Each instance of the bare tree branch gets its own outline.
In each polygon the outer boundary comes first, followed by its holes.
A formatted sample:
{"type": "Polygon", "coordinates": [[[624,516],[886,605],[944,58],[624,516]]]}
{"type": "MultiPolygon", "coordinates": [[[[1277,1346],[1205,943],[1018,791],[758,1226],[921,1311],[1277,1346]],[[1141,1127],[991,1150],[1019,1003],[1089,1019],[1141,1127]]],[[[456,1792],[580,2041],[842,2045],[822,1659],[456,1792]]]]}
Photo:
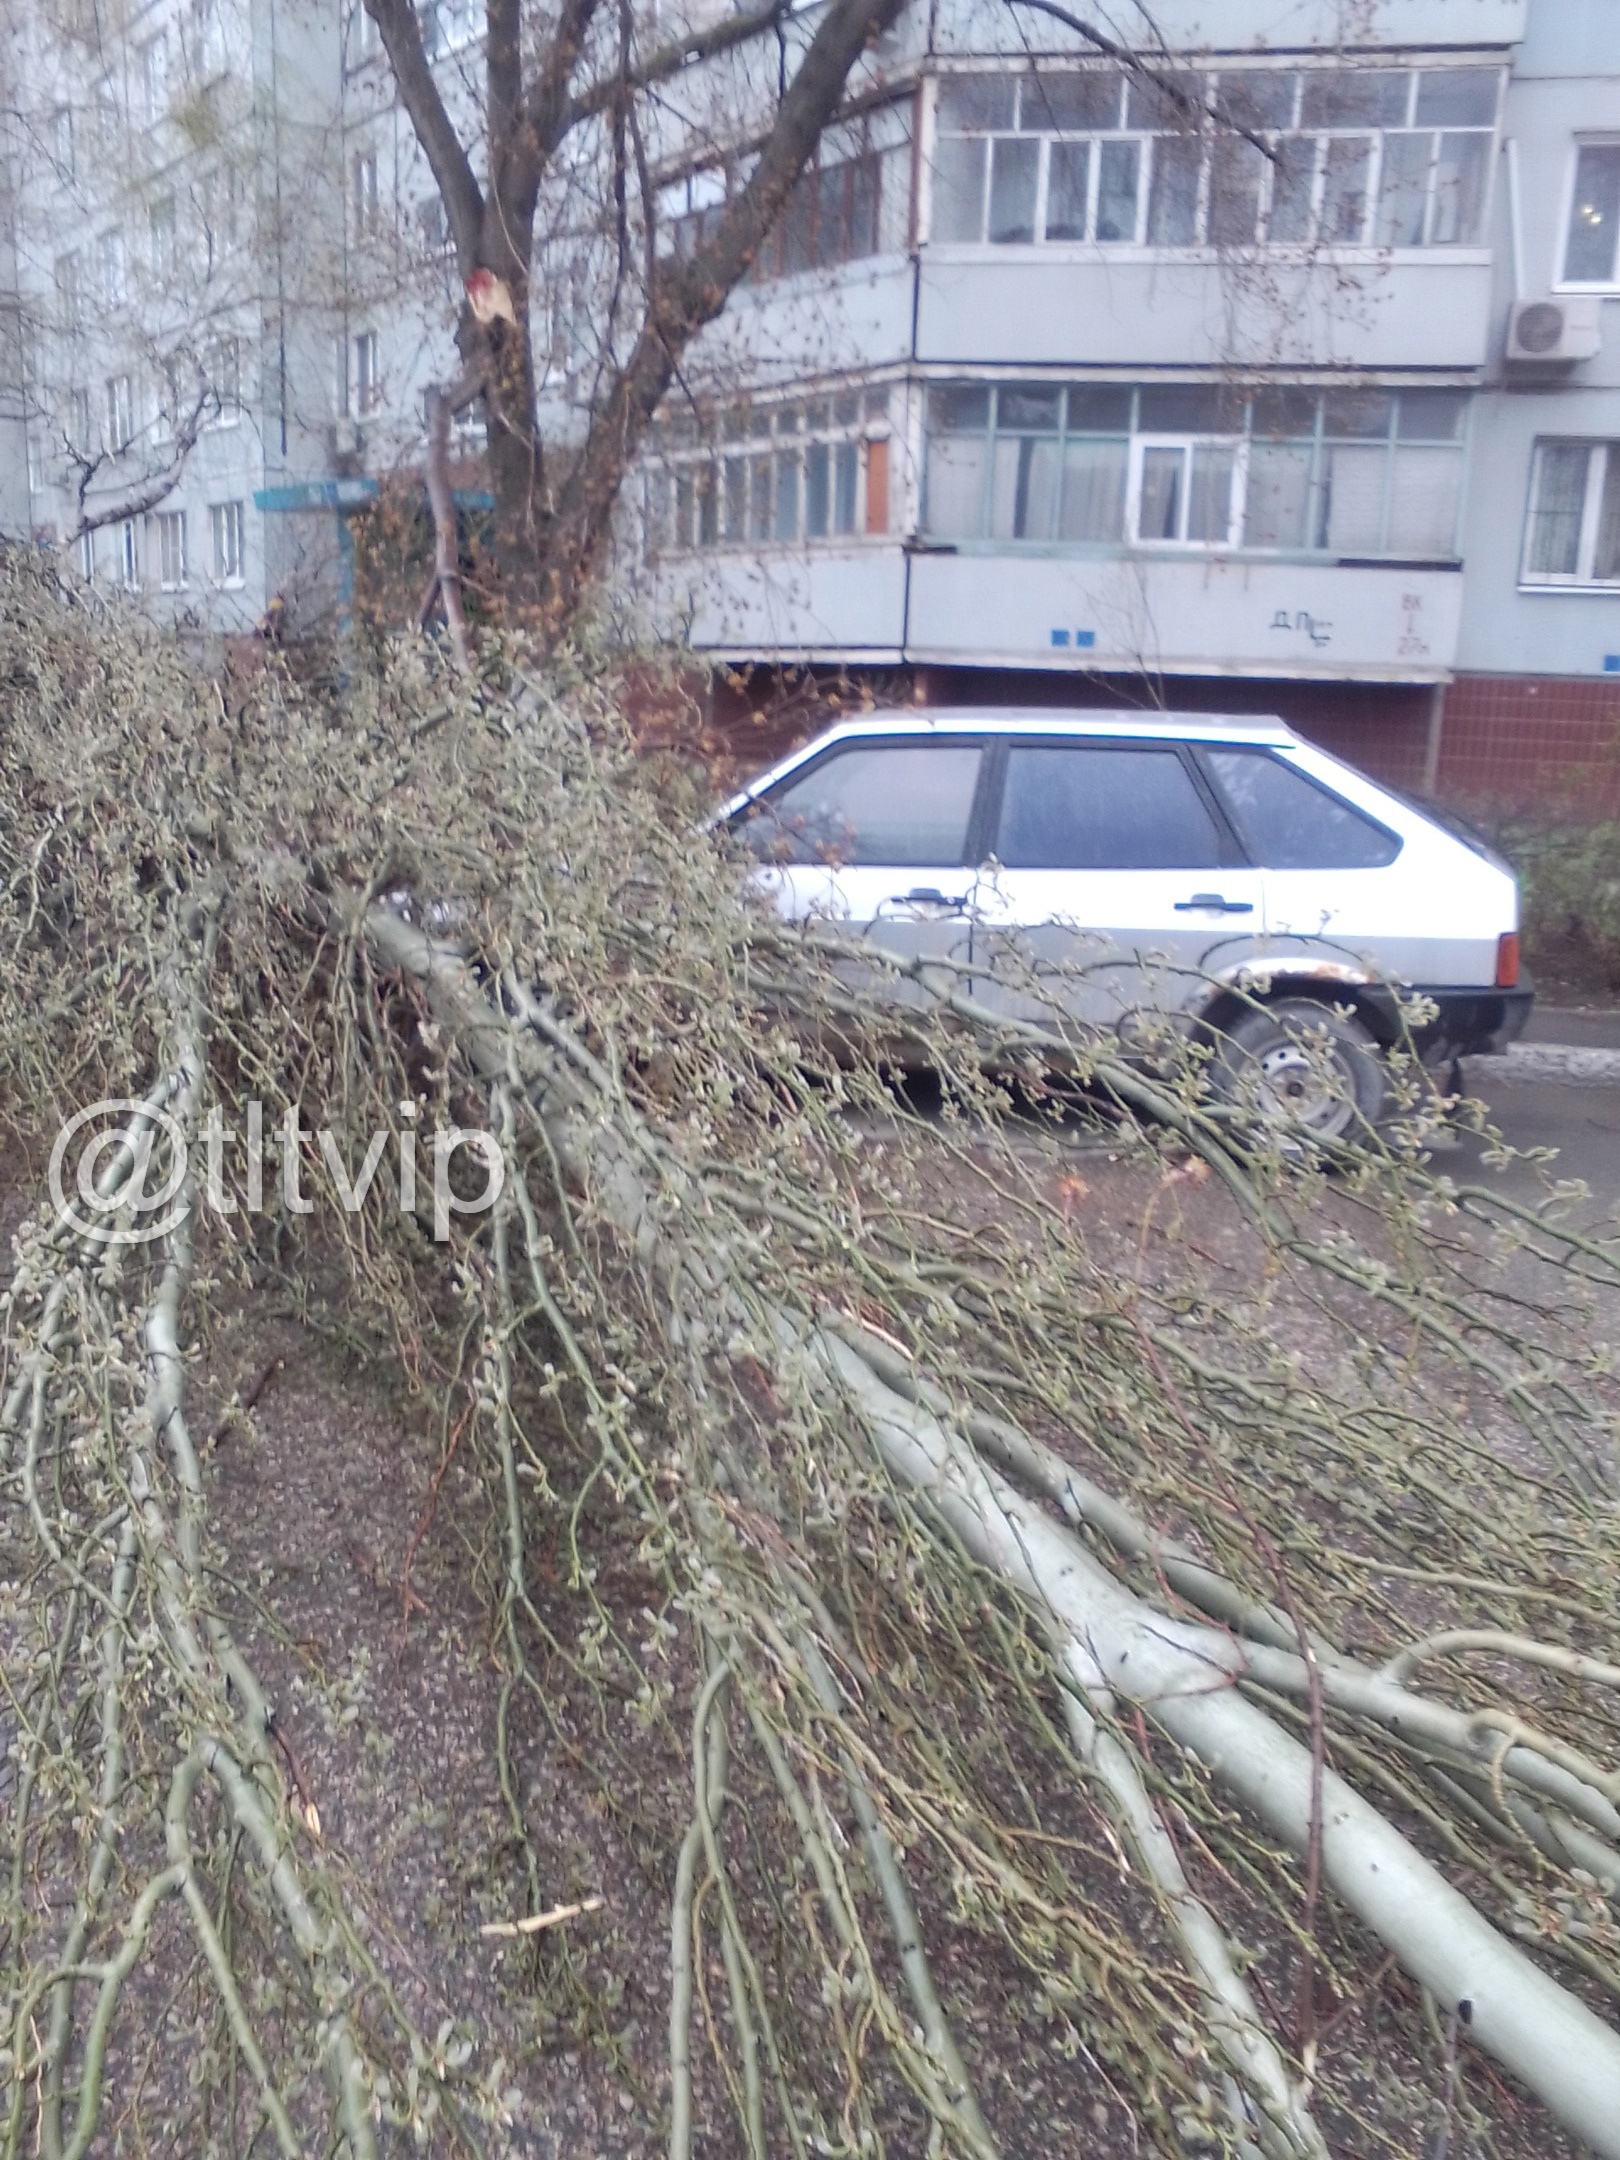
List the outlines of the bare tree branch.
{"type": "Polygon", "coordinates": [[[555,611],[589,577],[605,540],[620,484],[692,338],[719,314],[783,210],[827,123],[838,110],[847,79],[863,52],[897,17],[905,0],[832,0],[782,99],[774,127],[745,186],[729,200],[713,238],[686,260],[662,259],[657,265],[646,318],[629,358],[613,383],[607,404],[594,418],[590,435],[562,490],[546,571],[548,611],[555,611]]]}
{"type": "Polygon", "coordinates": [[[397,86],[439,188],[454,237],[463,278],[479,265],[485,202],[469,158],[444,105],[427,60],[418,19],[409,0],[364,0],[365,9],[377,25],[397,86]]]}
{"type": "Polygon", "coordinates": [[[77,468],[75,491],[81,515],[61,545],[66,549],[97,530],[148,514],[172,493],[182,477],[186,463],[208,419],[219,415],[219,400],[211,386],[201,387],[189,415],[176,427],[171,458],[161,470],[149,475],[122,495],[91,510],[86,500],[89,488],[111,460],[105,451],[89,458],[64,439],[68,455],[77,468]]]}
{"type": "Polygon", "coordinates": [[[1056,20],[1143,81],[1190,120],[1210,122],[1245,139],[1273,163],[1277,156],[1276,147],[1246,124],[1235,118],[1219,99],[1203,100],[1187,91],[1175,72],[1150,65],[1136,52],[1082,20],[1055,0],[1006,0],[1009,6],[1027,8],[1056,20]]]}
{"type": "Polygon", "coordinates": [[[606,111],[624,92],[648,89],[679,74],[689,65],[732,49],[777,26],[792,12],[788,0],[770,0],[769,6],[723,18],[702,31],[665,43],[625,75],[615,75],[584,90],[571,104],[563,133],[584,119],[606,111]]]}

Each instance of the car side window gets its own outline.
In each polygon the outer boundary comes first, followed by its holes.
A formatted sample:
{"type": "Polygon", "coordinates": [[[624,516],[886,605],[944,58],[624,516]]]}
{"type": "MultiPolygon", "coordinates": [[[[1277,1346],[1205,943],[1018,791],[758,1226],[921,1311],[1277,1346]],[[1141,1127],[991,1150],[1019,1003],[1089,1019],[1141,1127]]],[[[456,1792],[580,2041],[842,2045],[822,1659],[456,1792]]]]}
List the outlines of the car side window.
{"type": "Polygon", "coordinates": [[[982,754],[978,744],[926,743],[851,746],[822,760],[804,777],[789,779],[738,819],[745,847],[762,861],[789,864],[949,867],[963,863],[982,754]]]}
{"type": "Polygon", "coordinates": [[[1005,785],[994,852],[1003,867],[1069,870],[1212,869],[1220,865],[1220,842],[1214,820],[1176,748],[1070,744],[1049,746],[1012,746],[1007,756],[1005,785]]]}
{"type": "Polygon", "coordinates": [[[1394,861],[1402,846],[1399,838],[1310,778],[1267,751],[1243,747],[1210,747],[1202,753],[1252,862],[1265,869],[1342,869],[1383,867],[1394,861]]]}

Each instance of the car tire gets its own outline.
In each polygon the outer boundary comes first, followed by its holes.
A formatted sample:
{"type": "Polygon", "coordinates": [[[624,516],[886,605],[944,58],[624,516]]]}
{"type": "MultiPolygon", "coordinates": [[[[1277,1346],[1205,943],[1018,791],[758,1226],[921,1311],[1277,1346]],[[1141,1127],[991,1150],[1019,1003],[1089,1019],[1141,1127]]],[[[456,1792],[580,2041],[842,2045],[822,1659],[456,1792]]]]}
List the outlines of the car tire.
{"type": "Polygon", "coordinates": [[[1211,1077],[1223,1098],[1300,1137],[1335,1140],[1362,1134],[1376,1125],[1385,1108],[1388,1091],[1386,1070],[1375,1040],[1358,1019],[1312,998],[1292,997],[1242,1012],[1221,1030],[1217,1043],[1211,1077]]]}

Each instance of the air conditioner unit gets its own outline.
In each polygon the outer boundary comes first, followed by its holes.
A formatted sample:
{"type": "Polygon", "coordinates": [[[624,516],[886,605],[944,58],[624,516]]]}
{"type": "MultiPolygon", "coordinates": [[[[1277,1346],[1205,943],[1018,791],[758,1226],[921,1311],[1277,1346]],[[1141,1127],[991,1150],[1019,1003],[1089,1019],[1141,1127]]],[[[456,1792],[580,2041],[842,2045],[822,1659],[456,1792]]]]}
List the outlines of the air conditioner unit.
{"type": "Polygon", "coordinates": [[[1505,356],[1511,362],[1548,364],[1574,362],[1595,357],[1602,347],[1599,302],[1590,296],[1552,298],[1515,303],[1510,311],[1505,356]]]}

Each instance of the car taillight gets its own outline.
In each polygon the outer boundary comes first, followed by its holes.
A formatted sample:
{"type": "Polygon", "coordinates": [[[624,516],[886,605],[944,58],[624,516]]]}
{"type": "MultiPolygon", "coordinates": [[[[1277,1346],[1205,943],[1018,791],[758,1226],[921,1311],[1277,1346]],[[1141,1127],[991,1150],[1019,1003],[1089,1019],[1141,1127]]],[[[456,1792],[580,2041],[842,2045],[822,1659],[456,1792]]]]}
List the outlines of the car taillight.
{"type": "Polygon", "coordinates": [[[1498,939],[1495,981],[1496,987],[1507,989],[1517,987],[1520,969],[1520,939],[1518,933],[1504,933],[1498,939]]]}

